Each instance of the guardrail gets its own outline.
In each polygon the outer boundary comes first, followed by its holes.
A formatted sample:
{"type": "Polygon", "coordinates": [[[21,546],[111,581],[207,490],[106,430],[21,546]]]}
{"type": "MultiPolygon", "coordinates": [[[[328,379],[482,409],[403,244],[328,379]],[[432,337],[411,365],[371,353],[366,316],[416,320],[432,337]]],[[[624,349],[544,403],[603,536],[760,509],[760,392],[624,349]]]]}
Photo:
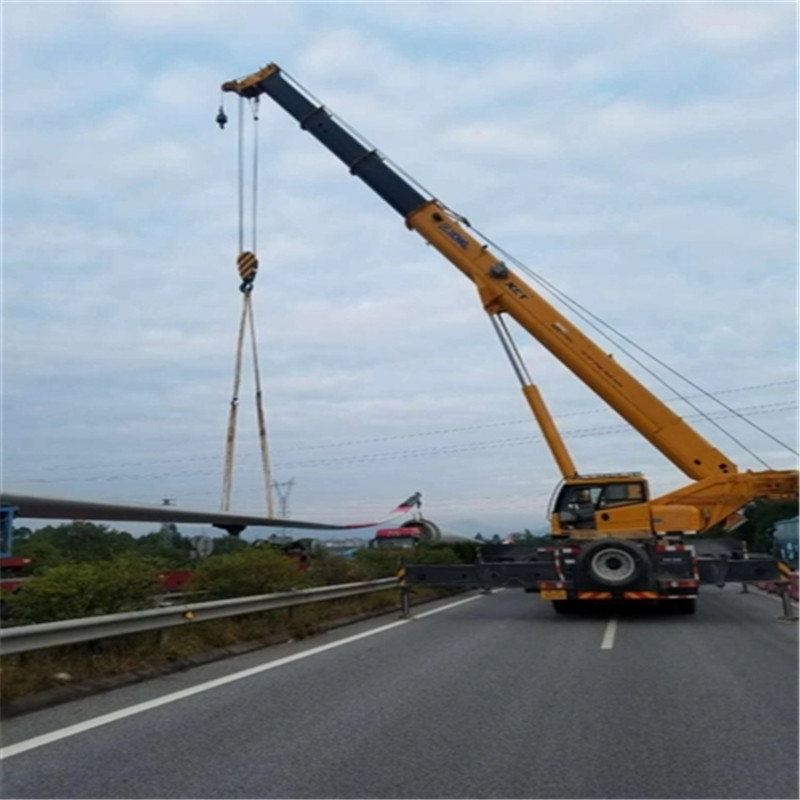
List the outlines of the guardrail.
{"type": "Polygon", "coordinates": [[[294,607],[310,603],[346,598],[399,587],[396,578],[383,579],[262,595],[186,604],[146,610],[6,628],[0,629],[0,654],[8,655],[63,645],[72,644],[156,630],[263,611],[294,607]]]}

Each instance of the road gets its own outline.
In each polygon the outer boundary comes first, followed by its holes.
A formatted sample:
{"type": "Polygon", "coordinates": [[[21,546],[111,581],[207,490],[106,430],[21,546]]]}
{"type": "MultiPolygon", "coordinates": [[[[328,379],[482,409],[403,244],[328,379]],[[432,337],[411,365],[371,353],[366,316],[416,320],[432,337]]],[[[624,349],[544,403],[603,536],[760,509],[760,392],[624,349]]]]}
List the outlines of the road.
{"type": "Polygon", "coordinates": [[[798,794],[798,624],[776,621],[782,607],[775,598],[730,587],[704,590],[696,617],[636,614],[557,617],[546,602],[514,590],[458,597],[420,608],[412,621],[383,618],[8,720],[3,726],[3,797],[12,798],[797,798],[798,794]]]}

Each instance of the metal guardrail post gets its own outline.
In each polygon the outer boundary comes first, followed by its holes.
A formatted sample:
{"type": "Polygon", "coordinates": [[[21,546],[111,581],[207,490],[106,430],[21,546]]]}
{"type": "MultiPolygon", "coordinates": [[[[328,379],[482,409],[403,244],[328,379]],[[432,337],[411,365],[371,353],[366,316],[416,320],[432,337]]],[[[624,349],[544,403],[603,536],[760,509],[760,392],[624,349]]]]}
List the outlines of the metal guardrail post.
{"type": "Polygon", "coordinates": [[[406,574],[404,558],[396,574],[396,577],[400,592],[401,618],[405,619],[410,616],[410,589],[405,579],[406,574]]]}
{"type": "Polygon", "coordinates": [[[402,586],[400,589],[401,611],[401,618],[408,618],[410,615],[410,589],[406,586],[402,586]]]}
{"type": "Polygon", "coordinates": [[[798,616],[796,615],[792,606],[789,590],[789,583],[781,580],[777,584],[778,592],[781,598],[783,614],[779,619],[785,621],[798,622],[798,616]]]}

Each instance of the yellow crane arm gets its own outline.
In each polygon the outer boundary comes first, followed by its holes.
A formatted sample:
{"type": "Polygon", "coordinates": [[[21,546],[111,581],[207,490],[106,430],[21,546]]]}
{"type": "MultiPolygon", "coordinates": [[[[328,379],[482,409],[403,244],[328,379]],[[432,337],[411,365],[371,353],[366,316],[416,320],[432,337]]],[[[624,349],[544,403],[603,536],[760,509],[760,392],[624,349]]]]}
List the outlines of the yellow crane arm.
{"type": "Polygon", "coordinates": [[[382,159],[377,151],[369,149],[334,119],[324,106],[317,105],[285,77],[277,65],[271,64],[244,79],[223,83],[223,90],[252,98],[267,94],[300,122],[301,127],[308,131],[349,167],[351,172],[362,180],[405,218],[406,224],[422,236],[476,285],[485,309],[490,314],[506,313],[514,319],[689,477],[698,480],[714,475],[736,473],[736,465],[707,441],[582,332],[496,256],[435,199],[427,198],[382,159]]]}
{"type": "Polygon", "coordinates": [[[736,473],[736,465],[715,448],[565,317],[467,230],[464,224],[453,218],[433,199],[409,215],[407,225],[416,231],[474,282],[486,311],[491,314],[507,313],[689,477],[698,480],[712,475],[736,473]]]}
{"type": "MultiPolygon", "coordinates": [[[[283,74],[277,65],[271,64],[245,78],[224,83],[222,89],[250,99],[266,94],[348,167],[351,174],[359,178],[405,219],[406,225],[419,234],[475,284],[485,311],[495,320],[507,313],[691,479],[696,483],[657,499],[608,510],[594,516],[597,528],[658,531],[702,530],[757,497],[797,497],[798,471],[739,473],[735,464],[707,441],[566,318],[475,236],[464,219],[450,212],[442,203],[428,196],[336,120],[333,115],[283,74]]],[[[523,391],[543,430],[562,472],[568,481],[576,470],[535,387],[527,387],[523,379],[523,391]]]]}
{"type": "Polygon", "coordinates": [[[650,503],[654,518],[658,516],[660,507],[667,516],[672,508],[691,507],[699,511],[700,523],[693,529],[702,532],[725,520],[728,516],[757,498],[765,498],[775,501],[798,502],[798,473],[794,470],[745,472],[732,475],[722,475],[712,476],[655,498],[650,503]]]}

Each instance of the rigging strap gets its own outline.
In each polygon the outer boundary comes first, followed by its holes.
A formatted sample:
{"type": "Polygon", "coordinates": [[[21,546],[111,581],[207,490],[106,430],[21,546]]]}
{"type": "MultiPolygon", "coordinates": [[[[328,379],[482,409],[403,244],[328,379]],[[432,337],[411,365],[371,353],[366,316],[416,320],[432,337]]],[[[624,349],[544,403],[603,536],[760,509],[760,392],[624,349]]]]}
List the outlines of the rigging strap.
{"type": "Polygon", "coordinates": [[[223,473],[223,483],[221,505],[223,511],[229,511],[232,490],[236,433],[245,331],[249,331],[252,351],[255,387],[256,414],[265,487],[268,517],[274,517],[273,489],[267,439],[266,417],[264,412],[252,301],[252,292],[258,268],[258,260],[255,254],[256,248],[258,189],[258,102],[251,105],[253,120],[252,193],[251,198],[252,220],[252,251],[244,250],[245,227],[244,124],[244,103],[240,98],[239,111],[238,162],[238,230],[239,252],[237,259],[237,269],[241,282],[239,287],[243,298],[242,310],[237,337],[232,398],[230,402],[223,473]]]}
{"type": "Polygon", "coordinates": [[[247,298],[251,295],[247,292],[243,293],[244,300],[237,339],[232,396],[230,403],[226,440],[221,507],[221,511],[230,511],[230,498],[232,483],[237,415],[239,400],[239,390],[241,378],[242,353],[246,319],[248,312],[247,298]]]}

